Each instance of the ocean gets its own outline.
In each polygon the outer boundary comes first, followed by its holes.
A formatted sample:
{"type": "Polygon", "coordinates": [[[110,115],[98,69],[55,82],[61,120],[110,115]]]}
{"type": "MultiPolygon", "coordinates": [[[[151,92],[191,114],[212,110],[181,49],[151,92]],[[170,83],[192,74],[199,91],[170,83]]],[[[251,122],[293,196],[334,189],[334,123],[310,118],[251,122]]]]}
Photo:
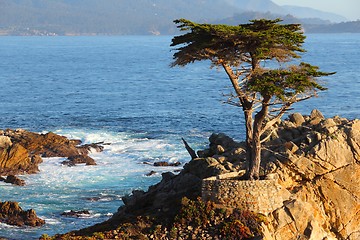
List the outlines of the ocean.
{"type": "MultiPolygon", "coordinates": [[[[99,165],[69,167],[60,165],[61,158],[44,159],[39,174],[22,176],[27,186],[21,187],[0,183],[0,201],[18,201],[23,209],[33,208],[47,223],[41,228],[21,228],[0,224],[0,236],[12,239],[37,239],[43,234],[63,233],[95,224],[109,218],[123,204],[121,198],[135,189],[145,189],[160,181],[162,172],[179,170],[190,159],[180,139],[184,137],[194,149],[206,148],[208,137],[214,132],[223,132],[238,140],[244,139],[244,129],[241,109],[225,104],[227,94],[231,89],[231,85],[222,69],[210,68],[209,62],[194,63],[185,67],[169,68],[173,52],[170,47],[171,36],[98,36],[94,37],[0,37],[0,129],[19,128],[42,133],[51,131],[72,138],[81,139],[84,143],[107,142],[104,152],[90,154],[99,165]],[[63,217],[61,213],[70,210],[89,210],[91,215],[79,219],[63,217]],[[158,161],[175,162],[179,161],[182,165],[178,167],[155,167],[150,164],[158,161]],[[151,171],[156,171],[155,175],[145,176],[151,171]]],[[[360,118],[360,74],[358,70],[360,59],[360,34],[309,34],[304,45],[307,52],[303,54],[303,61],[320,66],[321,71],[338,72],[334,75],[323,79],[323,83],[328,89],[317,97],[297,104],[292,111],[307,114],[316,107],[327,117],[338,115],[351,119],[360,118]]]]}

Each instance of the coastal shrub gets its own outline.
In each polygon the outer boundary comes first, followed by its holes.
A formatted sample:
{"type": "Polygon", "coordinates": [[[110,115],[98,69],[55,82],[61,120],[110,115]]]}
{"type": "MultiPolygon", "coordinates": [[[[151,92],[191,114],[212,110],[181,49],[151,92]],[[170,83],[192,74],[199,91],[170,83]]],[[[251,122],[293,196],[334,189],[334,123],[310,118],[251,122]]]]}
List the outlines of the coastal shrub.
{"type": "Polygon", "coordinates": [[[214,203],[210,202],[203,202],[199,197],[197,201],[194,201],[190,200],[187,198],[183,198],[182,201],[182,207],[179,213],[175,218],[175,223],[194,227],[206,227],[211,222],[214,217],[215,213],[214,210],[215,208],[214,203]]]}
{"type": "Polygon", "coordinates": [[[220,226],[219,231],[222,236],[227,236],[231,239],[245,239],[254,237],[261,233],[261,223],[266,220],[259,214],[254,214],[253,212],[239,209],[235,209],[226,219],[220,226]]]}
{"type": "Polygon", "coordinates": [[[261,224],[267,220],[263,215],[249,211],[238,209],[226,209],[217,207],[213,202],[203,202],[200,197],[196,201],[183,198],[182,201],[182,207],[174,220],[174,223],[170,231],[169,238],[174,239],[186,237],[186,238],[209,239],[252,239],[261,236],[261,224]]]}

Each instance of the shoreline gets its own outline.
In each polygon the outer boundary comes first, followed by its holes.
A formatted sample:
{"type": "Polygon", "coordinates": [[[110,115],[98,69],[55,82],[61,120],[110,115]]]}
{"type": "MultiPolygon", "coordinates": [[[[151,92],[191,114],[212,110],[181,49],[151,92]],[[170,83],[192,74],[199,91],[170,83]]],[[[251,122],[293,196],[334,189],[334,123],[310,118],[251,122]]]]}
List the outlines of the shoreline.
{"type": "Polygon", "coordinates": [[[124,203],[113,216],[104,222],[82,229],[63,234],[59,234],[52,237],[45,234],[40,239],[84,239],[88,237],[92,239],[105,239],[126,236],[133,237],[168,236],[194,236],[198,237],[206,236],[210,239],[216,239],[227,230],[223,224],[233,224],[234,216],[246,214],[247,218],[256,219],[259,224],[259,230],[252,229],[253,234],[271,234],[268,236],[283,236],[284,229],[295,225],[298,230],[294,236],[300,236],[305,231],[308,237],[316,238],[322,236],[333,237],[340,233],[344,237],[354,233],[357,225],[355,217],[353,223],[348,226],[347,232],[335,232],[333,221],[342,221],[352,215],[354,205],[344,206],[336,206],[341,213],[335,220],[330,218],[333,208],[326,209],[328,201],[338,201],[337,195],[344,197],[343,201],[351,201],[358,194],[351,189],[351,179],[360,175],[360,166],[355,157],[360,154],[360,148],[356,147],[356,142],[360,140],[360,120],[349,120],[337,116],[332,118],[324,118],[319,111],[314,111],[313,115],[306,116],[296,113],[291,115],[276,126],[272,136],[265,146],[270,149],[263,152],[263,158],[267,159],[262,166],[262,175],[273,176],[275,182],[285,189],[282,194],[274,194],[283,197],[276,209],[262,214],[238,212],[237,208],[217,201],[218,197],[207,203],[204,197],[203,186],[204,180],[210,177],[218,177],[225,174],[243,171],[247,168],[246,155],[244,143],[235,141],[225,134],[214,134],[209,137],[209,148],[196,152],[200,158],[193,159],[185,165],[179,174],[169,172],[163,173],[161,181],[149,187],[148,191],[134,190],[132,194],[121,198],[124,203]],[[196,221],[204,222],[205,225],[185,221],[193,218],[186,215],[193,206],[200,209],[204,206],[208,206],[222,219],[222,225],[205,212],[197,212],[196,221]],[[347,195],[336,184],[339,180],[352,195],[347,195]],[[291,217],[292,223],[285,226],[277,223],[291,217]],[[306,223],[316,227],[307,232],[306,223]],[[327,221],[331,225],[322,225],[322,221],[327,221]],[[208,218],[212,225],[207,226],[206,222],[208,218]],[[303,213],[310,214],[305,216],[305,225],[303,213]],[[307,202],[302,201],[306,195],[307,202]],[[305,212],[298,209],[307,209],[305,212]],[[347,174],[350,170],[353,174],[347,174]],[[313,212],[317,217],[313,218],[313,212]]]}

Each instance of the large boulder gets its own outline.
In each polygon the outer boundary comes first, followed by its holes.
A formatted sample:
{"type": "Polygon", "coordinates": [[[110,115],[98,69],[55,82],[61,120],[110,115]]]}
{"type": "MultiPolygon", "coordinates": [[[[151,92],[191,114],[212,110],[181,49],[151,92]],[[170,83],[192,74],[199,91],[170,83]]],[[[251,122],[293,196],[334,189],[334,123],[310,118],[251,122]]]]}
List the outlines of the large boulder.
{"type": "Polygon", "coordinates": [[[22,227],[23,226],[29,226],[33,227],[45,225],[45,221],[37,217],[36,212],[32,209],[25,211],[21,208],[17,202],[0,202],[0,222],[8,224],[22,227]]]}

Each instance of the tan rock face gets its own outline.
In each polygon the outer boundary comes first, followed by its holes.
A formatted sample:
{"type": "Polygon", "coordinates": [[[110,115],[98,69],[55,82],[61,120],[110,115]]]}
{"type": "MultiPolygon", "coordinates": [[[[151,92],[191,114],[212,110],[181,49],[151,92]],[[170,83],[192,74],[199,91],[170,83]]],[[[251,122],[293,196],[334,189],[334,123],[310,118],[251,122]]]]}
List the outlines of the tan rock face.
{"type": "Polygon", "coordinates": [[[360,120],[351,121],[337,118],[325,119],[317,112],[313,112],[312,116],[304,119],[309,119],[307,123],[303,123],[302,126],[306,125],[307,131],[299,129],[302,135],[293,141],[300,148],[296,152],[291,151],[289,147],[285,146],[286,151],[283,156],[287,156],[278,161],[276,171],[279,175],[280,183],[292,192],[291,201],[285,202],[283,206],[272,213],[270,220],[269,230],[273,239],[279,240],[292,239],[358,239],[360,230],[360,167],[359,163],[360,143],[360,120]],[[304,136],[318,136],[310,139],[304,136]]]}
{"type": "Polygon", "coordinates": [[[348,133],[349,141],[349,145],[351,146],[354,156],[354,158],[358,161],[360,161],[360,120],[355,120],[350,128],[348,133]]]}
{"type": "Polygon", "coordinates": [[[2,169],[2,172],[6,172],[11,173],[16,172],[15,174],[22,172],[33,173],[37,171],[37,167],[33,167],[32,164],[31,159],[28,152],[24,147],[17,143],[16,143],[6,149],[0,149],[0,169],[2,169]]]}
{"type": "MultiPolygon", "coordinates": [[[[319,111],[313,111],[310,116],[293,115],[287,120],[280,123],[270,139],[265,145],[262,155],[263,173],[273,173],[278,175],[278,183],[288,190],[291,194],[288,199],[268,216],[269,224],[265,227],[266,239],[282,240],[297,239],[310,239],[314,240],[323,239],[360,239],[360,159],[360,120],[348,120],[338,117],[325,119],[319,111]]],[[[246,156],[244,145],[233,143],[222,151],[216,151],[215,145],[225,146],[221,139],[231,142],[226,137],[213,135],[211,140],[214,143],[207,152],[211,157],[211,153],[227,157],[220,163],[224,165],[231,160],[232,165],[246,167],[246,164],[241,164],[246,156]]]]}

